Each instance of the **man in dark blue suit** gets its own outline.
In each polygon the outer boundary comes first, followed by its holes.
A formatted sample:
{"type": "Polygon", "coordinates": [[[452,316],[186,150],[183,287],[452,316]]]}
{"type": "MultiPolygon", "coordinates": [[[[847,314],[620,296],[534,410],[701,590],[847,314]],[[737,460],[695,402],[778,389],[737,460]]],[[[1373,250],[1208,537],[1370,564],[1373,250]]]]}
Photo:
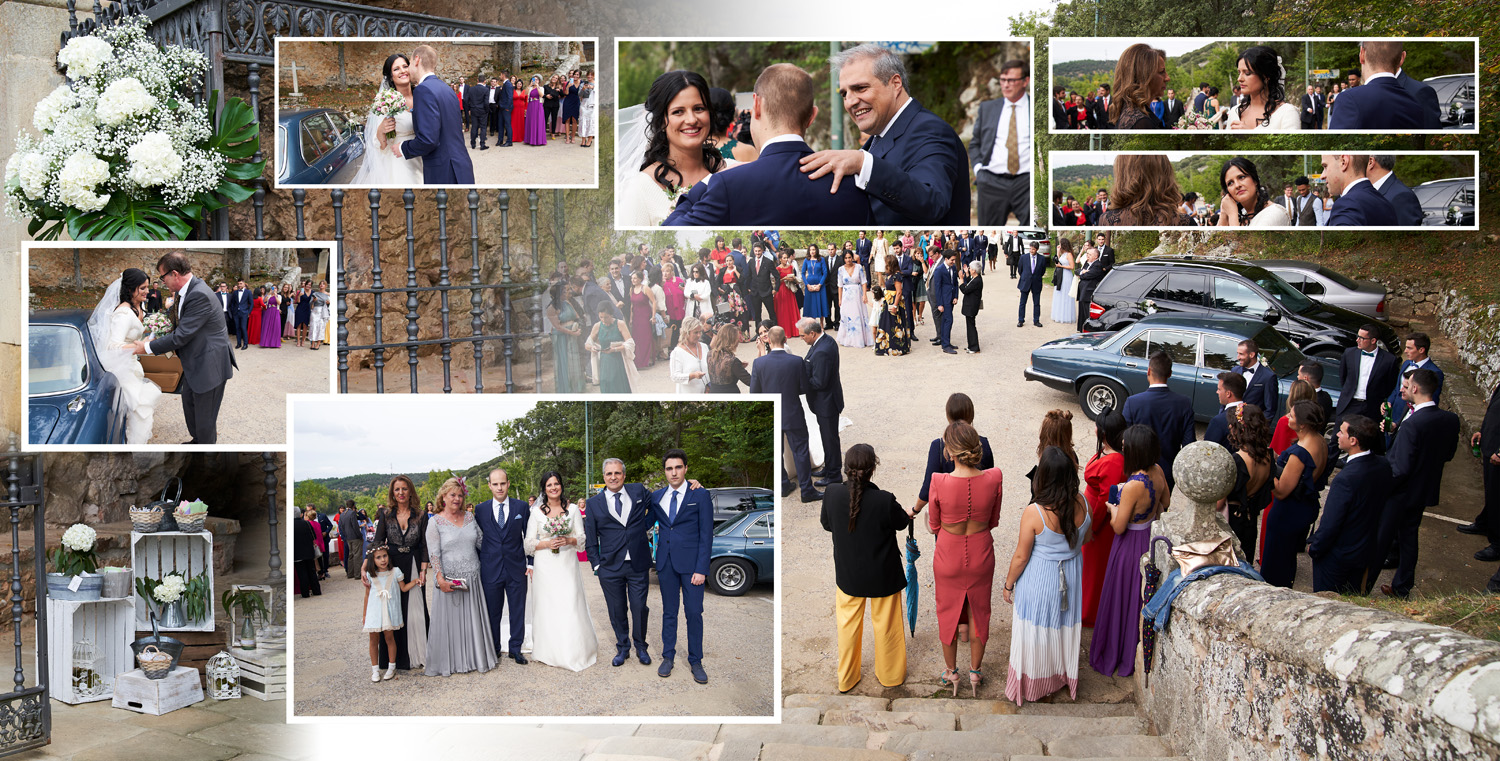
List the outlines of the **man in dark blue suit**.
{"type": "Polygon", "coordinates": [[[463,133],[458,99],[453,92],[435,73],[438,66],[437,52],[429,45],[419,45],[412,53],[412,67],[418,80],[413,89],[412,113],[415,137],[399,144],[399,156],[404,159],[423,158],[423,184],[444,186],[473,185],[475,181],[472,162],[463,143],[463,133]]]}
{"type": "Polygon", "coordinates": [[[1038,253],[1038,244],[1034,241],[1028,244],[1028,252],[1020,256],[1018,287],[1020,294],[1017,328],[1025,325],[1025,307],[1029,295],[1032,301],[1034,324],[1038,327],[1043,327],[1040,317],[1040,303],[1044,282],[1044,274],[1048,259],[1038,253]]]}
{"type": "Polygon", "coordinates": [[[855,242],[855,249],[858,260],[866,275],[867,281],[874,284],[871,267],[872,241],[868,238],[864,230],[859,230],[857,238],[855,242]]]}
{"type": "MultiPolygon", "coordinates": [[[[1487,536],[1490,544],[1474,555],[1475,559],[1485,563],[1500,560],[1500,383],[1492,393],[1480,430],[1473,432],[1470,441],[1471,446],[1477,448],[1482,464],[1484,496],[1483,506],[1473,523],[1457,527],[1460,532],[1470,534],[1482,534],[1487,536]]],[[[1500,571],[1489,580],[1486,588],[1491,594],[1500,593],[1500,571]]]]}
{"type": "Polygon", "coordinates": [[[1420,202],[1413,191],[1394,175],[1393,170],[1396,158],[1392,155],[1373,155],[1370,159],[1367,169],[1367,175],[1375,189],[1392,204],[1396,214],[1396,224],[1403,226],[1421,226],[1424,215],[1420,202]]]}
{"type": "Polygon", "coordinates": [[[663,222],[663,226],[715,226],[748,227],[775,225],[798,225],[849,226],[872,222],[869,202],[864,191],[850,186],[835,194],[836,178],[799,172],[801,160],[814,154],[802,136],[818,112],[814,102],[817,90],[810,75],[796,65],[774,64],[763,70],[755,84],[751,114],[751,132],[759,152],[758,159],[718,173],[707,182],[699,183],[681,199],[673,213],[663,222]]]}
{"type": "MultiPolygon", "coordinates": [[[[1434,403],[1440,402],[1444,379],[1444,372],[1429,357],[1431,342],[1428,335],[1419,331],[1408,335],[1404,342],[1404,359],[1398,372],[1398,378],[1404,378],[1417,369],[1426,368],[1434,372],[1437,379],[1437,387],[1433,395],[1434,403]]],[[[1397,386],[1386,400],[1390,405],[1390,415],[1393,423],[1399,425],[1409,412],[1411,405],[1402,399],[1399,382],[1397,386]]]]}
{"type": "Polygon", "coordinates": [[[814,486],[825,487],[831,483],[841,483],[842,449],[838,430],[839,416],[844,407],[844,401],[840,373],[839,350],[837,342],[823,330],[818,319],[805,317],[797,322],[800,338],[810,347],[805,358],[809,388],[807,394],[808,406],[818,421],[820,436],[824,453],[824,465],[823,470],[812,475],[821,477],[814,486]]]}
{"type": "Polygon", "coordinates": [[[618,667],[627,661],[633,641],[641,664],[650,665],[647,640],[649,569],[651,562],[648,533],[655,520],[649,491],[639,483],[626,484],[624,463],[616,458],[608,458],[603,465],[605,489],[587,499],[584,519],[586,552],[604,595],[612,628],[616,639],[616,653],[611,665],[618,667]]]}
{"type": "Polygon", "coordinates": [[[932,295],[931,302],[936,310],[937,336],[933,343],[940,346],[945,354],[956,354],[958,350],[951,344],[951,330],[958,297],[956,268],[958,265],[959,255],[957,250],[944,251],[944,259],[935,267],[931,280],[932,295]]]}
{"type": "Polygon", "coordinates": [[[1172,360],[1164,350],[1151,355],[1148,361],[1147,379],[1149,384],[1147,390],[1130,396],[1125,403],[1122,413],[1129,425],[1144,424],[1156,431],[1161,447],[1160,465],[1170,485],[1175,483],[1171,467],[1177,453],[1184,447],[1196,440],[1195,417],[1191,400],[1170,390],[1167,384],[1172,375],[1172,360]]]}
{"type": "Polygon", "coordinates": [[[231,311],[235,325],[236,349],[248,349],[248,322],[250,313],[253,308],[254,293],[249,289],[244,281],[240,279],[237,283],[235,291],[231,295],[231,311]]]}
{"type": "Polygon", "coordinates": [[[529,520],[529,506],[522,500],[508,497],[508,476],[502,468],[489,472],[488,483],[493,498],[475,506],[474,515],[481,533],[481,542],[478,553],[480,561],[480,579],[496,655],[507,653],[515,662],[524,665],[529,661],[520,653],[524,637],[526,598],[533,559],[525,553],[523,542],[529,520]],[[510,632],[507,643],[501,628],[502,609],[507,603],[509,607],[510,632]]]}
{"type": "Polygon", "coordinates": [[[496,118],[497,124],[496,138],[497,146],[502,147],[513,145],[512,124],[512,112],[514,104],[514,90],[515,84],[507,72],[501,71],[501,78],[502,82],[494,96],[497,114],[496,118]]]}
{"type": "MultiPolygon", "coordinates": [[[[914,296],[916,283],[918,278],[917,271],[919,266],[912,248],[902,250],[898,259],[899,274],[902,284],[903,319],[909,339],[915,337],[914,330],[915,317],[914,306],[914,296]]],[[[901,245],[899,241],[894,243],[897,247],[901,245]]]]}
{"type": "Polygon", "coordinates": [[[1235,413],[1235,409],[1245,403],[1244,399],[1246,388],[1245,376],[1233,371],[1225,371],[1218,374],[1217,397],[1223,408],[1208,422],[1204,440],[1219,444],[1234,453],[1228,442],[1228,416],[1235,413]]]}
{"type": "Polygon", "coordinates": [[[993,268],[994,257],[989,254],[989,239],[981,229],[973,237],[971,245],[974,260],[979,263],[978,269],[985,272],[985,260],[987,256],[991,256],[991,268],[993,268]]]}
{"type": "MultiPolygon", "coordinates": [[[[1330,192],[1338,196],[1324,226],[1394,226],[1398,224],[1395,208],[1367,179],[1368,155],[1326,154],[1321,157],[1323,170],[1330,192]]],[[[1339,97],[1338,106],[1342,110],[1344,95],[1339,97]]]]}
{"type": "MultiPolygon", "coordinates": [[[[804,361],[785,350],[786,335],[782,327],[774,326],[765,331],[769,352],[753,361],[749,393],[778,393],[782,400],[782,431],[792,451],[797,480],[803,502],[821,501],[823,493],[814,488],[806,422],[801,410],[801,396],[808,393],[811,389],[804,361]]],[[[788,497],[794,487],[783,466],[782,495],[788,497]]]]}
{"type": "MultiPolygon", "coordinates": [[[[1442,130],[1442,115],[1435,88],[1406,74],[1403,69],[1398,69],[1396,76],[1397,81],[1418,104],[1422,110],[1423,129],[1442,130]]],[[[1403,50],[1403,61],[1405,54],[1403,50]]]]}
{"type": "Polygon", "coordinates": [[[1356,415],[1344,419],[1337,434],[1338,446],[1347,455],[1347,463],[1330,484],[1319,523],[1308,544],[1308,555],[1313,561],[1313,592],[1333,591],[1342,594],[1367,594],[1370,551],[1373,547],[1385,499],[1390,492],[1393,478],[1390,463],[1372,450],[1380,435],[1378,425],[1367,417],[1356,415]]]}
{"type": "Polygon", "coordinates": [[[1426,128],[1426,118],[1421,105],[1397,79],[1397,72],[1404,57],[1401,41],[1366,41],[1360,43],[1359,57],[1363,82],[1360,86],[1345,91],[1339,95],[1329,126],[1329,130],[1385,130],[1406,131],[1426,128]]]}
{"type": "Polygon", "coordinates": [[[681,449],[670,449],[663,456],[663,465],[668,485],[651,494],[651,509],[659,530],[656,559],[658,579],[663,603],[662,626],[663,650],[658,675],[664,678],[670,676],[675,659],[679,601],[688,633],[688,660],[694,681],[706,685],[708,678],[702,664],[704,586],[710,567],[713,520],[712,498],[706,490],[690,484],[686,478],[686,455],[681,449]]]}
{"type": "Polygon", "coordinates": [[[480,150],[487,150],[487,135],[490,88],[482,82],[476,81],[474,85],[469,85],[464,88],[463,104],[468,124],[470,135],[470,148],[474,149],[477,138],[480,150]]]}
{"type": "Polygon", "coordinates": [[[1424,509],[1439,504],[1441,479],[1445,464],[1452,459],[1456,452],[1460,421],[1454,413],[1440,409],[1433,400],[1437,385],[1436,373],[1422,367],[1404,381],[1404,397],[1414,405],[1413,411],[1398,430],[1388,455],[1393,475],[1392,490],[1382,513],[1377,543],[1370,572],[1372,577],[1380,571],[1381,556],[1394,544],[1400,560],[1390,583],[1381,587],[1384,594],[1406,598],[1414,584],[1414,573],[1418,555],[1418,533],[1424,509]]]}
{"type": "Polygon", "coordinates": [[[909,76],[898,54],[875,44],[863,44],[835,55],[830,62],[845,108],[862,135],[871,136],[861,150],[823,150],[802,159],[803,170],[817,178],[832,172],[836,191],[845,177],[853,178],[856,186],[866,191],[875,221],[885,228],[915,227],[935,225],[964,226],[971,224],[967,151],[953,128],[914,99],[908,91],[909,76]]]}
{"type": "Polygon", "coordinates": [[[1237,344],[1237,371],[1247,383],[1241,398],[1244,402],[1259,406],[1269,423],[1274,423],[1279,416],[1279,380],[1273,370],[1259,362],[1258,346],[1254,339],[1246,339],[1237,344]]]}

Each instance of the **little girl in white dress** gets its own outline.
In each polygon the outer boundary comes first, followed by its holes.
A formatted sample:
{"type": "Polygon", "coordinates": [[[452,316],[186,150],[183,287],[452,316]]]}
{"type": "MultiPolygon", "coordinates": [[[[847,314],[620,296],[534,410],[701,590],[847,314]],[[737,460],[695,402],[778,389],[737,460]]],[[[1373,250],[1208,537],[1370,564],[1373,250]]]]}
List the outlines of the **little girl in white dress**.
{"type": "Polygon", "coordinates": [[[369,583],[366,592],[364,626],[363,631],[369,634],[369,648],[372,667],[371,682],[377,682],[394,678],[395,664],[394,658],[382,677],[378,664],[378,647],[381,637],[385,639],[388,652],[395,652],[394,631],[404,626],[399,593],[408,591],[417,584],[417,580],[406,582],[401,568],[391,568],[388,549],[384,545],[373,548],[366,559],[362,571],[369,583]]]}

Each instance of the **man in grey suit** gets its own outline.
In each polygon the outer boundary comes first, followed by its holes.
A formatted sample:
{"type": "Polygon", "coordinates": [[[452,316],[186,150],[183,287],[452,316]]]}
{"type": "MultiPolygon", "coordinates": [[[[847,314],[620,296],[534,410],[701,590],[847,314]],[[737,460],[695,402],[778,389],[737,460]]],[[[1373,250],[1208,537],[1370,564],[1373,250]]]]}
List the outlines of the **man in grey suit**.
{"type": "Polygon", "coordinates": [[[344,545],[343,565],[347,579],[359,578],[364,555],[364,534],[359,522],[359,513],[353,500],[347,500],[344,508],[340,513],[338,518],[339,536],[344,545]]]}
{"type": "Polygon", "coordinates": [[[1025,61],[1011,59],[1002,65],[1000,84],[1003,98],[982,101],[975,123],[974,138],[968,147],[969,159],[974,173],[979,207],[978,222],[983,225],[1004,225],[1013,213],[1021,226],[1030,225],[1031,207],[1032,108],[1029,98],[1029,67],[1025,61]]]}
{"type": "Polygon", "coordinates": [[[208,285],[192,275],[189,262],[183,252],[175,251],[161,257],[156,267],[163,281],[177,296],[170,313],[175,323],[174,331],[151,342],[137,341],[134,353],[156,355],[175,350],[182,363],[184,372],[180,385],[185,422],[192,438],[187,444],[217,444],[217,419],[227,381],[237,367],[228,338],[218,299],[208,285]]]}
{"type": "Polygon", "coordinates": [[[1298,176],[1294,181],[1296,193],[1293,199],[1293,208],[1289,210],[1293,225],[1301,227],[1314,227],[1318,225],[1316,211],[1322,200],[1310,194],[1310,179],[1305,176],[1298,176]]]}

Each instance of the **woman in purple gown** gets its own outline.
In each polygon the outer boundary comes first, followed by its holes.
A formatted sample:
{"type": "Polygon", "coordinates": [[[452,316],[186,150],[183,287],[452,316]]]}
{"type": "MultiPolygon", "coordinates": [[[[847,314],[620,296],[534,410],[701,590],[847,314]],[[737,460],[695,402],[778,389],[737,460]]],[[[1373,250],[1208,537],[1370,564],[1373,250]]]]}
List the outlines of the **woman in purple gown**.
{"type": "Polygon", "coordinates": [[[544,91],[537,76],[533,76],[528,89],[524,140],[525,144],[537,146],[545,145],[547,141],[544,107],[544,91]]]}
{"type": "Polygon", "coordinates": [[[1099,531],[1112,530],[1115,535],[1107,562],[1089,655],[1090,667],[1106,676],[1131,676],[1134,672],[1135,656],[1139,643],[1142,605],[1140,559],[1149,549],[1151,524],[1170,504],[1169,488],[1159,463],[1160,443],[1154,431],[1145,425],[1136,424],[1127,429],[1123,436],[1123,464],[1127,479],[1110,491],[1108,507],[1110,516],[1109,525],[1097,527],[1099,531]]]}
{"type": "Polygon", "coordinates": [[[280,348],[282,341],[282,328],[281,297],[273,290],[268,293],[265,299],[262,314],[261,341],[259,345],[263,348],[280,348]]]}

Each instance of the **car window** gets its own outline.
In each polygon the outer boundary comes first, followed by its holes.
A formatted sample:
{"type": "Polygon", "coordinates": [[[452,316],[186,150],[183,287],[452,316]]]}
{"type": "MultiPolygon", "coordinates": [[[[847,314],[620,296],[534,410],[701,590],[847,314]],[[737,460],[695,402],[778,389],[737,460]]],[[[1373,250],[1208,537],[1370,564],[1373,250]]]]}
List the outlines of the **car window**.
{"type": "Polygon", "coordinates": [[[1166,278],[1151,289],[1147,294],[1148,299],[1201,307],[1205,305],[1207,285],[1206,277],[1198,273],[1169,272],[1166,278]]]}
{"type": "MultiPolygon", "coordinates": [[[[1322,277],[1332,281],[1344,289],[1352,291],[1358,289],[1358,284],[1353,280],[1335,271],[1329,269],[1325,267],[1319,266],[1316,270],[1317,274],[1322,277]]],[[[1278,273],[1284,278],[1284,274],[1278,273]]]]}
{"type": "MultiPolygon", "coordinates": [[[[1306,295],[1315,298],[1325,295],[1326,290],[1323,284],[1317,280],[1311,277],[1307,277],[1300,285],[1299,290],[1306,295]]],[[[1285,279],[1286,276],[1282,273],[1281,277],[1285,279]]],[[[1295,282],[1291,285],[1298,286],[1295,282]]]]}
{"type": "Polygon", "coordinates": [[[1274,273],[1257,268],[1251,268],[1243,274],[1267,292],[1285,308],[1295,313],[1301,314],[1312,308],[1314,303],[1300,292],[1274,273]]]}
{"type": "Polygon", "coordinates": [[[82,333],[74,328],[58,325],[31,325],[28,334],[29,361],[28,394],[35,395],[57,393],[75,390],[88,383],[88,361],[82,333]]]}
{"type": "Polygon", "coordinates": [[[1459,192],[1453,202],[1460,205],[1473,205],[1475,200],[1474,195],[1474,188],[1465,185],[1459,192]]]}
{"type": "Polygon", "coordinates": [[[336,131],[342,136],[348,135],[350,131],[349,124],[342,114],[332,113],[327,114],[327,115],[336,131]]]}
{"type": "Polygon", "coordinates": [[[751,526],[747,528],[745,535],[748,538],[770,538],[771,534],[771,516],[768,514],[756,520],[751,526]]]}
{"type": "Polygon", "coordinates": [[[1108,273],[1098,289],[1101,295],[1105,294],[1118,298],[1138,300],[1143,298],[1149,286],[1155,283],[1160,277],[1159,272],[1150,270],[1128,269],[1117,268],[1108,273]]]}
{"type": "Polygon", "coordinates": [[[1253,337],[1257,344],[1259,358],[1280,377],[1294,375],[1300,365],[1306,359],[1298,347],[1270,326],[1266,326],[1253,337]]]}
{"type": "Polygon", "coordinates": [[[1215,277],[1214,305],[1216,309],[1258,317],[1270,309],[1270,303],[1248,286],[1236,280],[1222,277],[1215,277]]]}
{"type": "Polygon", "coordinates": [[[1146,359],[1149,354],[1149,349],[1148,332],[1143,332],[1124,346],[1121,351],[1122,356],[1142,359],[1146,359]]]}
{"type": "Polygon", "coordinates": [[[1148,356],[1158,351],[1166,351],[1174,364],[1180,364],[1192,367],[1197,365],[1197,349],[1199,334],[1185,331],[1167,330],[1150,330],[1150,346],[1148,350],[1148,356]]]}
{"type": "Polygon", "coordinates": [[[1443,207],[1449,205],[1450,200],[1455,196],[1455,183],[1445,182],[1420,185],[1412,189],[1422,207],[1443,207]]]}
{"type": "Polygon", "coordinates": [[[333,142],[327,136],[332,129],[331,125],[323,114],[316,114],[301,121],[300,130],[302,134],[301,147],[304,161],[310,166],[330,150],[333,142]]]}
{"type": "Polygon", "coordinates": [[[1232,338],[1209,334],[1204,334],[1203,339],[1203,367],[1222,371],[1235,369],[1237,362],[1237,353],[1238,341],[1232,338]]]}
{"type": "Polygon", "coordinates": [[[737,507],[739,500],[739,494],[721,491],[712,492],[715,511],[737,507]]]}

